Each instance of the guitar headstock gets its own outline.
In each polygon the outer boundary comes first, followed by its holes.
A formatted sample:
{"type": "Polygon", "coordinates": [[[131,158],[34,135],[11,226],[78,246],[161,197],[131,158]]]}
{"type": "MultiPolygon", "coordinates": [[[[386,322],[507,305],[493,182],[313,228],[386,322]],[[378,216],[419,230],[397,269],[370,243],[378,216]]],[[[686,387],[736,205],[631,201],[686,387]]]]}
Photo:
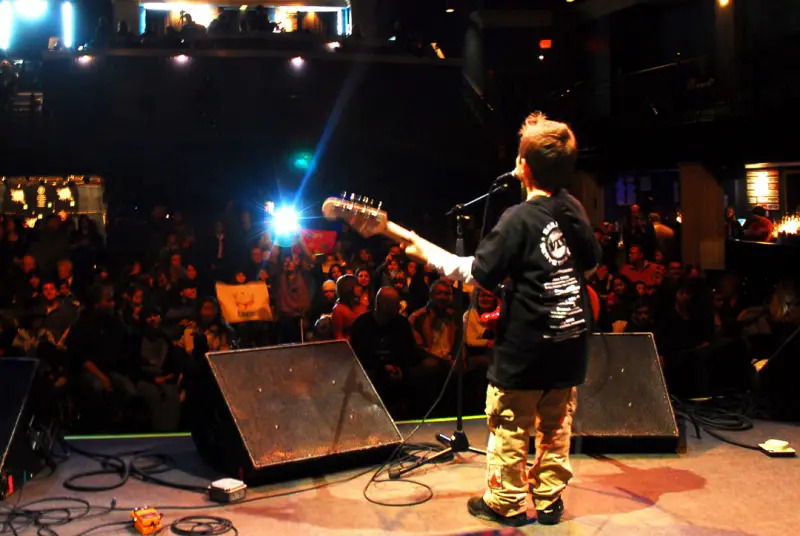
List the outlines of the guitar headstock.
{"type": "Polygon", "coordinates": [[[361,196],[343,194],[342,197],[330,197],[324,201],[322,208],[322,215],[329,220],[341,219],[346,222],[357,232],[365,237],[381,234],[385,232],[388,221],[388,215],[381,207],[382,203],[378,202],[375,206],[375,200],[361,196]]]}

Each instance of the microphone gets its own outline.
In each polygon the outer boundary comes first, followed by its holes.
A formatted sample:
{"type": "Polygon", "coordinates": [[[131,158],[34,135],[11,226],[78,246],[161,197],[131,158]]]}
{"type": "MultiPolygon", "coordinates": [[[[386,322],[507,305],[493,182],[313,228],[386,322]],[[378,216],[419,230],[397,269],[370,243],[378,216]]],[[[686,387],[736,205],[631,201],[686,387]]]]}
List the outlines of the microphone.
{"type": "Polygon", "coordinates": [[[515,173],[515,170],[513,170],[502,174],[496,178],[493,182],[491,187],[491,191],[502,191],[507,189],[515,184],[517,180],[515,173]]]}

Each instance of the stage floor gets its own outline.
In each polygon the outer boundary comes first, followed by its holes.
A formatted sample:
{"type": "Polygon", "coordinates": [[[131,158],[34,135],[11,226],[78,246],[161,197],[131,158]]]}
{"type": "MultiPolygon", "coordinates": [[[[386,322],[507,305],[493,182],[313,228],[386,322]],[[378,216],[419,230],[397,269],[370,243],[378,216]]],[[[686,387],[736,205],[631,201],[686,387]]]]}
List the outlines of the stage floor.
{"type": "MultiPolygon", "coordinates": [[[[572,464],[576,475],[565,495],[566,513],[563,524],[549,528],[532,524],[521,529],[506,529],[497,534],[608,535],[786,535],[800,531],[800,459],[773,459],[761,453],[732,446],[704,435],[701,441],[690,437],[685,455],[629,455],[604,457],[574,456],[572,464]]],[[[108,506],[114,496],[119,506],[183,506],[184,510],[162,509],[166,522],[191,514],[218,515],[232,520],[242,536],[274,535],[483,534],[501,527],[472,518],[466,511],[466,499],[484,488],[484,459],[474,454],[459,456],[454,462],[433,466],[411,475],[432,488],[435,496],[421,506],[396,508],[378,506],[367,502],[361,494],[370,474],[310,491],[222,508],[206,509],[211,503],[202,495],[154,486],[135,480],[111,492],[75,494],[61,487],[63,479],[79,471],[98,468],[96,463],[74,454],[51,476],[33,480],[19,494],[11,497],[8,503],[24,503],[46,497],[78,495],[99,506],[108,506]]],[[[213,476],[198,459],[190,437],[74,439],[75,446],[110,454],[147,448],[175,457],[181,469],[161,476],[171,480],[205,486],[213,476]]],[[[759,421],[753,430],[731,434],[736,440],[754,444],[770,438],[784,439],[800,447],[800,426],[759,421]]],[[[337,482],[359,473],[364,469],[248,490],[248,498],[289,492],[329,482],[337,482]]],[[[388,501],[403,501],[423,496],[423,490],[409,484],[389,483],[374,486],[371,496],[388,501]]],[[[129,510],[120,510],[108,515],[55,528],[60,536],[75,535],[102,523],[128,519],[129,510]]],[[[411,440],[430,442],[436,432],[451,433],[453,422],[426,424],[411,440]]],[[[483,447],[487,435],[484,420],[470,420],[465,427],[472,442],[483,447]]],[[[135,535],[134,529],[114,528],[92,531],[92,535],[135,535]]],[[[405,425],[400,428],[407,434],[413,427],[405,425]]],[[[31,529],[21,534],[36,534],[31,529]]]]}

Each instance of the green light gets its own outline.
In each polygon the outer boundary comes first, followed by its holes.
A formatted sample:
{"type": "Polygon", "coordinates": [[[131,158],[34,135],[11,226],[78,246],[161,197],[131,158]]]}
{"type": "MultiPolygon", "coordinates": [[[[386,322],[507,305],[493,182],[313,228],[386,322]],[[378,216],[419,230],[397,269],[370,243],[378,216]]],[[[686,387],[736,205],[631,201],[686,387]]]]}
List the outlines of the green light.
{"type": "Polygon", "coordinates": [[[306,170],[310,167],[312,159],[312,154],[304,152],[295,155],[292,161],[293,165],[296,169],[302,170],[306,170]]]}

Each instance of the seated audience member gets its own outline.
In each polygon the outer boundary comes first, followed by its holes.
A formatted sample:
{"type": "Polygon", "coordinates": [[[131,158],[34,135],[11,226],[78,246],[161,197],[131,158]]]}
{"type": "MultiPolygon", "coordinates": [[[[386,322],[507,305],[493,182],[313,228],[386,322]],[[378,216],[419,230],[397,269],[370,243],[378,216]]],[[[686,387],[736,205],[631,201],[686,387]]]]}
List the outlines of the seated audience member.
{"type": "Polygon", "coordinates": [[[349,340],[351,327],[355,321],[359,316],[367,311],[367,308],[362,305],[359,298],[356,294],[356,288],[358,284],[355,276],[349,275],[345,275],[340,277],[336,284],[337,302],[332,311],[331,318],[334,339],[340,339],[349,340]]]}
{"type": "Polygon", "coordinates": [[[68,259],[62,259],[57,262],[57,279],[59,282],[59,291],[64,295],[62,288],[65,284],[69,291],[68,295],[73,293],[75,290],[75,281],[73,273],[73,263],[68,259]]]}
{"type": "Polygon", "coordinates": [[[324,315],[330,315],[336,303],[336,283],[332,280],[327,280],[322,283],[321,292],[316,293],[312,302],[311,313],[311,318],[315,323],[324,315]]]}
{"type": "Polygon", "coordinates": [[[385,260],[381,265],[377,267],[375,272],[374,281],[382,287],[385,286],[393,286],[392,283],[391,274],[399,269],[400,269],[400,255],[401,249],[397,246],[393,246],[387,256],[385,260]]]}
{"type": "Polygon", "coordinates": [[[609,329],[617,333],[624,331],[627,323],[630,319],[635,299],[635,292],[629,280],[622,275],[614,279],[613,287],[614,289],[612,293],[608,295],[607,304],[607,311],[608,325],[604,326],[604,329],[609,329]]]}
{"type": "Polygon", "coordinates": [[[614,277],[610,273],[607,265],[600,264],[593,275],[589,279],[587,283],[593,287],[602,303],[605,303],[609,295],[613,290],[614,277]]]}
{"type": "Polygon", "coordinates": [[[771,240],[774,226],[772,222],[767,216],[766,208],[757,205],[752,208],[751,214],[746,219],[742,228],[744,240],[753,241],[760,241],[765,242],[771,240]]]}
{"type": "Polygon", "coordinates": [[[163,310],[169,307],[170,304],[174,297],[175,286],[171,283],[167,274],[162,271],[158,271],[154,277],[152,287],[149,298],[149,300],[156,304],[163,310]]]}
{"type": "Polygon", "coordinates": [[[116,420],[121,420],[137,394],[134,385],[128,376],[131,366],[127,333],[127,329],[120,319],[114,314],[114,290],[109,285],[91,289],[86,306],[72,329],[67,340],[67,347],[73,360],[80,368],[80,394],[85,412],[96,417],[101,413],[100,417],[109,415],[116,420]]]}
{"type": "Polygon", "coordinates": [[[337,281],[343,274],[344,276],[344,271],[341,264],[335,263],[331,265],[326,273],[328,278],[332,280],[337,281]]]}
{"type": "Polygon", "coordinates": [[[186,328],[180,342],[180,346],[195,359],[201,359],[205,352],[229,350],[236,347],[236,343],[234,331],[222,316],[219,305],[216,299],[212,297],[206,297],[198,302],[199,306],[194,323],[186,328]]]}
{"type": "Polygon", "coordinates": [[[462,319],[456,317],[453,307],[453,291],[451,285],[443,280],[437,280],[430,287],[430,300],[427,306],[412,313],[409,319],[416,343],[422,354],[421,362],[412,373],[413,377],[412,384],[419,386],[418,395],[415,399],[414,415],[423,414],[430,405],[441,388],[461,343],[462,319]]]}
{"type": "Polygon", "coordinates": [[[398,293],[392,287],[384,287],[377,294],[374,311],[359,316],[352,326],[350,339],[353,349],[390,412],[395,419],[404,418],[408,410],[406,397],[408,386],[405,379],[411,367],[415,365],[417,360],[417,350],[411,328],[406,318],[400,315],[400,303],[398,293]]]}
{"type": "Polygon", "coordinates": [[[155,306],[145,306],[142,311],[142,326],[132,338],[132,346],[134,370],[133,374],[137,391],[142,398],[147,411],[149,429],[158,432],[176,431],[180,417],[180,389],[179,385],[181,366],[180,350],[174,346],[165,332],[160,329],[161,323],[160,310],[155,306]]]}
{"type": "Polygon", "coordinates": [[[695,280],[688,280],[683,283],[677,292],[672,310],[660,320],[658,328],[658,335],[656,339],[661,355],[668,356],[686,350],[709,344],[713,336],[713,321],[709,322],[699,304],[701,291],[699,282],[695,280]]]}
{"type": "Polygon", "coordinates": [[[19,283],[13,290],[14,296],[12,302],[14,309],[22,311],[28,311],[34,309],[40,301],[41,291],[41,279],[38,271],[34,270],[27,274],[27,280],[23,283],[19,283]]]}
{"type": "Polygon", "coordinates": [[[408,292],[408,300],[407,315],[425,306],[428,300],[430,284],[438,278],[438,274],[436,274],[432,267],[421,266],[417,263],[410,260],[407,266],[408,292]]]}
{"type": "Polygon", "coordinates": [[[250,258],[244,270],[248,280],[256,280],[260,271],[265,268],[264,251],[259,247],[252,247],[250,250],[250,258]]]}
{"type": "Polygon", "coordinates": [[[163,317],[163,322],[159,310],[159,329],[165,333],[173,341],[178,340],[184,332],[194,321],[198,305],[198,289],[195,283],[185,280],[180,285],[180,292],[178,298],[170,304],[163,317]]]}
{"type": "Polygon", "coordinates": [[[145,301],[145,292],[143,288],[135,286],[127,290],[124,296],[125,301],[120,311],[120,316],[126,326],[131,327],[137,326],[141,323],[140,313],[145,301]]]}
{"type": "Polygon", "coordinates": [[[41,315],[40,336],[46,339],[54,345],[60,345],[64,342],[70,328],[78,318],[78,309],[72,302],[63,300],[57,291],[53,281],[45,281],[42,286],[42,299],[40,311],[41,315]]]}
{"type": "Polygon", "coordinates": [[[375,296],[375,292],[371,281],[372,277],[370,271],[364,267],[356,269],[355,274],[357,281],[359,290],[358,292],[361,305],[365,307],[367,310],[372,308],[375,296]]]}
{"type": "Polygon", "coordinates": [[[738,277],[732,274],[726,274],[720,279],[718,287],[714,293],[715,326],[717,333],[720,337],[736,337],[741,335],[741,326],[738,319],[740,315],[745,308],[741,295],[741,283],[738,277]]]}
{"type": "Polygon", "coordinates": [[[655,265],[646,260],[641,246],[635,244],[630,246],[628,255],[629,259],[629,264],[625,265],[620,271],[620,275],[625,277],[633,283],[642,282],[647,286],[653,285],[653,278],[656,270],[655,265]]]}
{"type": "Polygon", "coordinates": [[[186,278],[186,273],[183,266],[182,255],[178,252],[173,252],[169,258],[168,277],[171,284],[176,286],[186,278]]]}
{"type": "Polygon", "coordinates": [[[481,315],[493,312],[497,309],[499,301],[493,294],[480,288],[473,294],[472,305],[464,315],[465,363],[464,373],[465,407],[469,413],[479,413],[482,409],[483,400],[481,396],[486,390],[488,381],[486,377],[487,371],[491,363],[495,339],[495,333],[481,322],[481,315]]]}
{"type": "Polygon", "coordinates": [[[678,284],[680,283],[683,277],[684,273],[684,269],[682,263],[679,261],[670,261],[668,265],[666,276],[667,279],[670,279],[678,284]]]}
{"type": "Polygon", "coordinates": [[[643,281],[637,281],[634,286],[636,297],[641,300],[645,300],[649,295],[649,288],[643,281]]]}
{"type": "Polygon", "coordinates": [[[239,270],[234,270],[234,275],[233,279],[232,284],[236,284],[240,285],[244,284],[248,282],[248,277],[244,269],[239,270]]]}
{"type": "Polygon", "coordinates": [[[375,269],[375,264],[372,258],[372,255],[369,249],[363,248],[359,250],[358,254],[351,263],[352,268],[358,272],[359,269],[365,269],[372,273],[375,269]]]}
{"type": "Polygon", "coordinates": [[[689,264],[685,266],[684,277],[686,279],[699,279],[702,277],[702,273],[700,267],[692,264],[689,264]]]}
{"type": "Polygon", "coordinates": [[[313,325],[313,330],[309,336],[309,339],[315,341],[327,341],[334,340],[332,323],[330,314],[322,314],[313,325]]]}
{"type": "Polygon", "coordinates": [[[185,270],[186,274],[185,280],[195,285],[198,290],[198,293],[204,294],[212,291],[211,286],[206,284],[205,280],[201,276],[196,264],[192,262],[186,264],[185,270]]]}
{"type": "Polygon", "coordinates": [[[409,304],[410,298],[407,285],[407,278],[405,273],[401,268],[392,273],[391,278],[393,288],[396,290],[399,296],[401,309],[400,311],[402,315],[407,317],[413,311],[409,309],[409,304]]]}
{"type": "Polygon", "coordinates": [[[652,308],[649,300],[645,299],[639,299],[634,304],[630,320],[627,324],[624,331],[627,333],[652,333],[655,329],[654,318],[652,308]]]}
{"type": "Polygon", "coordinates": [[[493,331],[485,326],[481,321],[481,315],[495,311],[498,305],[498,300],[493,294],[480,288],[473,296],[473,303],[469,310],[464,314],[465,340],[468,362],[474,356],[480,358],[485,358],[487,366],[491,355],[490,350],[493,348],[495,335],[493,331]]]}

